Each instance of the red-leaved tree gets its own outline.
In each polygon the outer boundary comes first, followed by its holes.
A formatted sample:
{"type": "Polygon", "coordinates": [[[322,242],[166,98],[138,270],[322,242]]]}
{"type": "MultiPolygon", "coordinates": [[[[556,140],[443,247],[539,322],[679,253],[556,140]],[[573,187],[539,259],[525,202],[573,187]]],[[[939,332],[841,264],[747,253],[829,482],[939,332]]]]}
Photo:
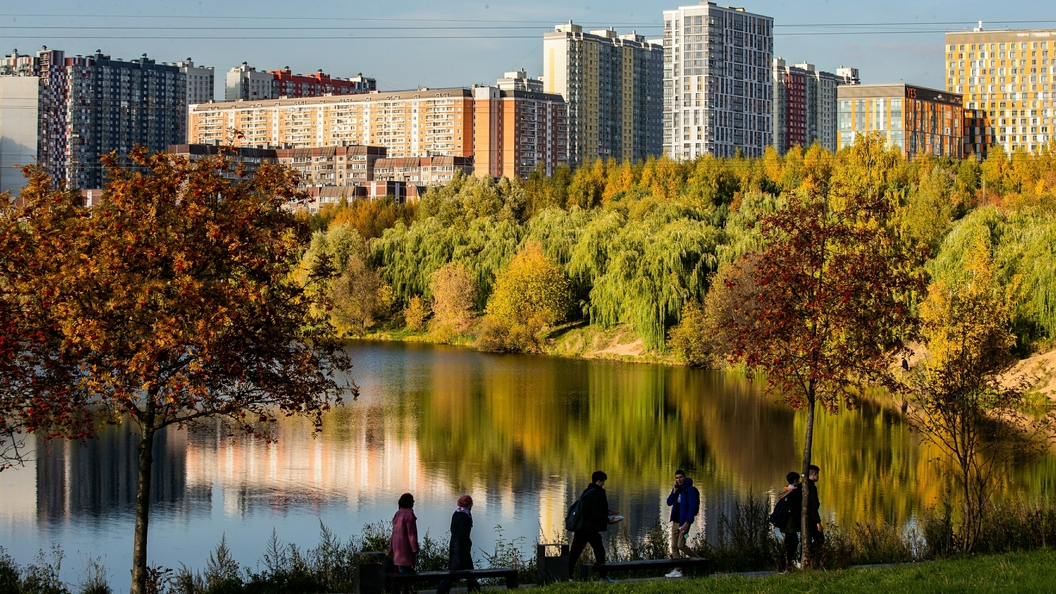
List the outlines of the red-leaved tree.
{"type": "Polygon", "coordinates": [[[11,381],[7,410],[24,430],[50,437],[84,438],[93,436],[99,421],[135,423],[140,435],[132,584],[132,594],[144,594],[148,577],[146,557],[154,439],[157,432],[169,426],[189,426],[208,418],[223,418],[253,435],[267,439],[278,415],[308,415],[318,428],[323,413],[354,385],[337,379],[350,368],[349,360],[322,320],[309,321],[310,302],[292,274],[309,232],[284,206],[298,197],[292,172],[278,165],[262,165],[252,173],[220,156],[193,161],[136,148],[126,168],[112,155],[104,160],[110,179],[98,204],[86,209],[78,193],[53,189],[42,171],[32,170],[19,207],[8,202],[0,224],[0,308],[17,313],[12,324],[5,323],[1,345],[12,359],[1,370],[11,381]]]}
{"type": "Polygon", "coordinates": [[[792,408],[805,410],[807,416],[802,465],[804,481],[802,539],[804,567],[811,562],[806,490],[810,487],[806,479],[811,461],[815,412],[818,406],[835,412],[844,401],[852,404],[864,382],[887,383],[892,359],[902,346],[911,322],[908,300],[922,286],[887,225],[891,212],[887,201],[858,195],[831,197],[812,190],[790,195],[782,208],[762,218],[760,225],[764,248],[745,257],[740,268],[744,272],[727,276],[727,292],[735,297],[724,333],[733,359],[747,364],[751,371],[766,375],[768,393],[783,398],[792,408]]]}

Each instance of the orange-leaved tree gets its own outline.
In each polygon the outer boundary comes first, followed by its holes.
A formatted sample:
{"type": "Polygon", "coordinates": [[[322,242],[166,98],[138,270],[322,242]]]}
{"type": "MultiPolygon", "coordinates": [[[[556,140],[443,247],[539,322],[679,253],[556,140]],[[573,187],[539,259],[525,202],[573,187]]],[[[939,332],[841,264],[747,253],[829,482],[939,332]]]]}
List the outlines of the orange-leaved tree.
{"type": "MultiPolygon", "coordinates": [[[[864,381],[890,381],[889,369],[911,326],[909,299],[923,287],[887,226],[892,209],[884,198],[872,199],[857,194],[828,197],[812,190],[788,196],[785,206],[761,218],[762,249],[743,258],[748,274],[727,276],[727,293],[738,297],[722,331],[734,358],[766,376],[768,393],[782,397],[791,407],[807,412],[802,469],[806,489],[812,488],[806,480],[811,460],[816,405],[835,412],[843,401],[852,403],[864,381]]],[[[811,563],[807,508],[809,497],[802,497],[803,565],[811,563]]]]}
{"type": "Polygon", "coordinates": [[[341,379],[351,364],[324,321],[310,320],[310,302],[292,274],[309,232],[284,206],[299,198],[293,173],[278,165],[262,165],[253,173],[221,156],[194,161],[137,148],[130,155],[131,166],[119,165],[115,154],[104,158],[109,178],[99,204],[82,208],[79,193],[53,189],[41,170],[30,170],[21,205],[3,212],[3,306],[19,309],[21,326],[13,338],[20,346],[12,352],[20,368],[38,370],[21,376],[17,385],[23,399],[19,411],[26,430],[50,436],[91,437],[97,425],[93,419],[136,423],[140,436],[133,565],[132,594],[144,594],[147,580],[147,544],[153,441],[157,432],[168,426],[189,426],[208,418],[224,418],[246,432],[268,440],[278,415],[308,415],[318,428],[323,413],[356,386],[341,379]]]}

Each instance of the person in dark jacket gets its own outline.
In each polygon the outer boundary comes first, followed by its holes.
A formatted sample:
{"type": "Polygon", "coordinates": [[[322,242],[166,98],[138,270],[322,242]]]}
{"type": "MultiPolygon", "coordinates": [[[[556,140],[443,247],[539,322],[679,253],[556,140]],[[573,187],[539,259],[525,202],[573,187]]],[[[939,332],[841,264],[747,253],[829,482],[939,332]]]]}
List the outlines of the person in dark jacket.
{"type": "MultiPolygon", "coordinates": [[[[453,571],[462,570],[470,570],[474,568],[471,552],[472,546],[470,535],[473,523],[471,512],[473,501],[470,495],[464,495],[457,500],[457,507],[452,517],[450,530],[451,534],[449,548],[449,570],[453,571]]],[[[437,594],[447,594],[452,586],[453,580],[446,579],[441,582],[436,590],[437,594]]],[[[466,579],[468,592],[480,592],[481,588],[475,577],[466,579]]]]}
{"type": "MultiPolygon", "coordinates": [[[[688,545],[688,533],[695,518],[698,514],[700,501],[699,492],[693,485],[693,479],[686,477],[684,470],[676,470],[674,477],[674,485],[667,499],[667,505],[671,507],[670,519],[671,523],[670,546],[671,558],[676,559],[683,557],[699,557],[688,545]]],[[[681,568],[676,568],[665,576],[672,578],[682,577],[681,568]]]]}
{"type": "Polygon", "coordinates": [[[803,536],[810,539],[811,551],[817,551],[824,542],[824,537],[820,514],[820,503],[817,492],[816,483],[820,473],[819,467],[810,464],[807,480],[800,483],[799,487],[787,494],[788,504],[791,512],[787,524],[783,533],[787,539],[792,532],[798,533],[801,531],[802,517],[802,498],[805,492],[808,498],[807,504],[808,522],[808,534],[803,536]]]}
{"type": "Polygon", "coordinates": [[[820,467],[813,465],[809,465],[808,479],[805,483],[808,495],[808,530],[812,550],[817,550],[824,544],[824,534],[820,512],[820,502],[816,484],[820,477],[820,467]]]}
{"type": "Polygon", "coordinates": [[[794,505],[790,514],[796,518],[795,522],[789,521],[781,530],[784,540],[784,556],[780,565],[780,571],[785,572],[792,568],[797,559],[799,540],[801,509],[801,491],[798,490],[800,485],[800,475],[796,472],[790,472],[785,476],[788,485],[778,499],[787,499],[790,506],[794,505]]]}
{"type": "Polygon", "coordinates": [[[603,542],[600,533],[608,530],[606,525],[619,522],[623,518],[617,515],[617,511],[609,509],[606,493],[603,487],[608,477],[603,471],[595,471],[592,476],[592,482],[581,495],[580,499],[583,501],[583,512],[584,526],[575,533],[571,544],[569,560],[569,576],[574,576],[574,567],[587,544],[591,545],[596,561],[596,571],[600,580],[610,582],[614,581],[607,576],[604,566],[606,557],[603,542]]]}

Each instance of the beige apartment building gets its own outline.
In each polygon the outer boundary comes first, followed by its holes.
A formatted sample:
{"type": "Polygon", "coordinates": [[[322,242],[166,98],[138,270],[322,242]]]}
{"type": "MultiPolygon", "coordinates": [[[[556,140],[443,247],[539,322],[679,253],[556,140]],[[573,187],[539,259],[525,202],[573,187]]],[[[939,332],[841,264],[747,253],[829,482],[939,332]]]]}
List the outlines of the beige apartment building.
{"type": "Polygon", "coordinates": [[[242,135],[237,141],[239,145],[281,148],[298,148],[357,145],[386,147],[388,157],[448,156],[455,157],[471,157],[473,153],[473,93],[471,89],[447,88],[381,93],[256,101],[235,101],[194,105],[190,112],[189,143],[233,143],[236,130],[242,135]]]}
{"type": "Polygon", "coordinates": [[[963,95],[965,109],[972,110],[974,135],[970,136],[964,152],[984,158],[990,145],[1000,145],[1007,153],[1019,149],[1035,152],[1040,150],[1054,139],[1056,120],[1056,30],[1019,30],[985,31],[981,24],[974,31],[946,32],[946,91],[963,95]]]}

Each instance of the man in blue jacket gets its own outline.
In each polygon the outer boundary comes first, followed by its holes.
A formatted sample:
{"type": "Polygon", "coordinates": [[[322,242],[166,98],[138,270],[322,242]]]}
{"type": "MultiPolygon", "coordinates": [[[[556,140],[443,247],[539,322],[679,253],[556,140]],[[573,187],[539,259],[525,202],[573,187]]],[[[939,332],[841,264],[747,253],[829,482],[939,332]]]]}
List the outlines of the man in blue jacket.
{"type": "MultiPolygon", "coordinates": [[[[690,528],[699,511],[700,503],[699,491],[694,487],[692,479],[687,477],[682,469],[675,471],[675,480],[673,488],[667,499],[667,505],[671,507],[671,557],[677,559],[683,557],[699,557],[688,545],[688,537],[690,528]]],[[[665,575],[670,578],[683,577],[679,567],[665,575]]]]}

